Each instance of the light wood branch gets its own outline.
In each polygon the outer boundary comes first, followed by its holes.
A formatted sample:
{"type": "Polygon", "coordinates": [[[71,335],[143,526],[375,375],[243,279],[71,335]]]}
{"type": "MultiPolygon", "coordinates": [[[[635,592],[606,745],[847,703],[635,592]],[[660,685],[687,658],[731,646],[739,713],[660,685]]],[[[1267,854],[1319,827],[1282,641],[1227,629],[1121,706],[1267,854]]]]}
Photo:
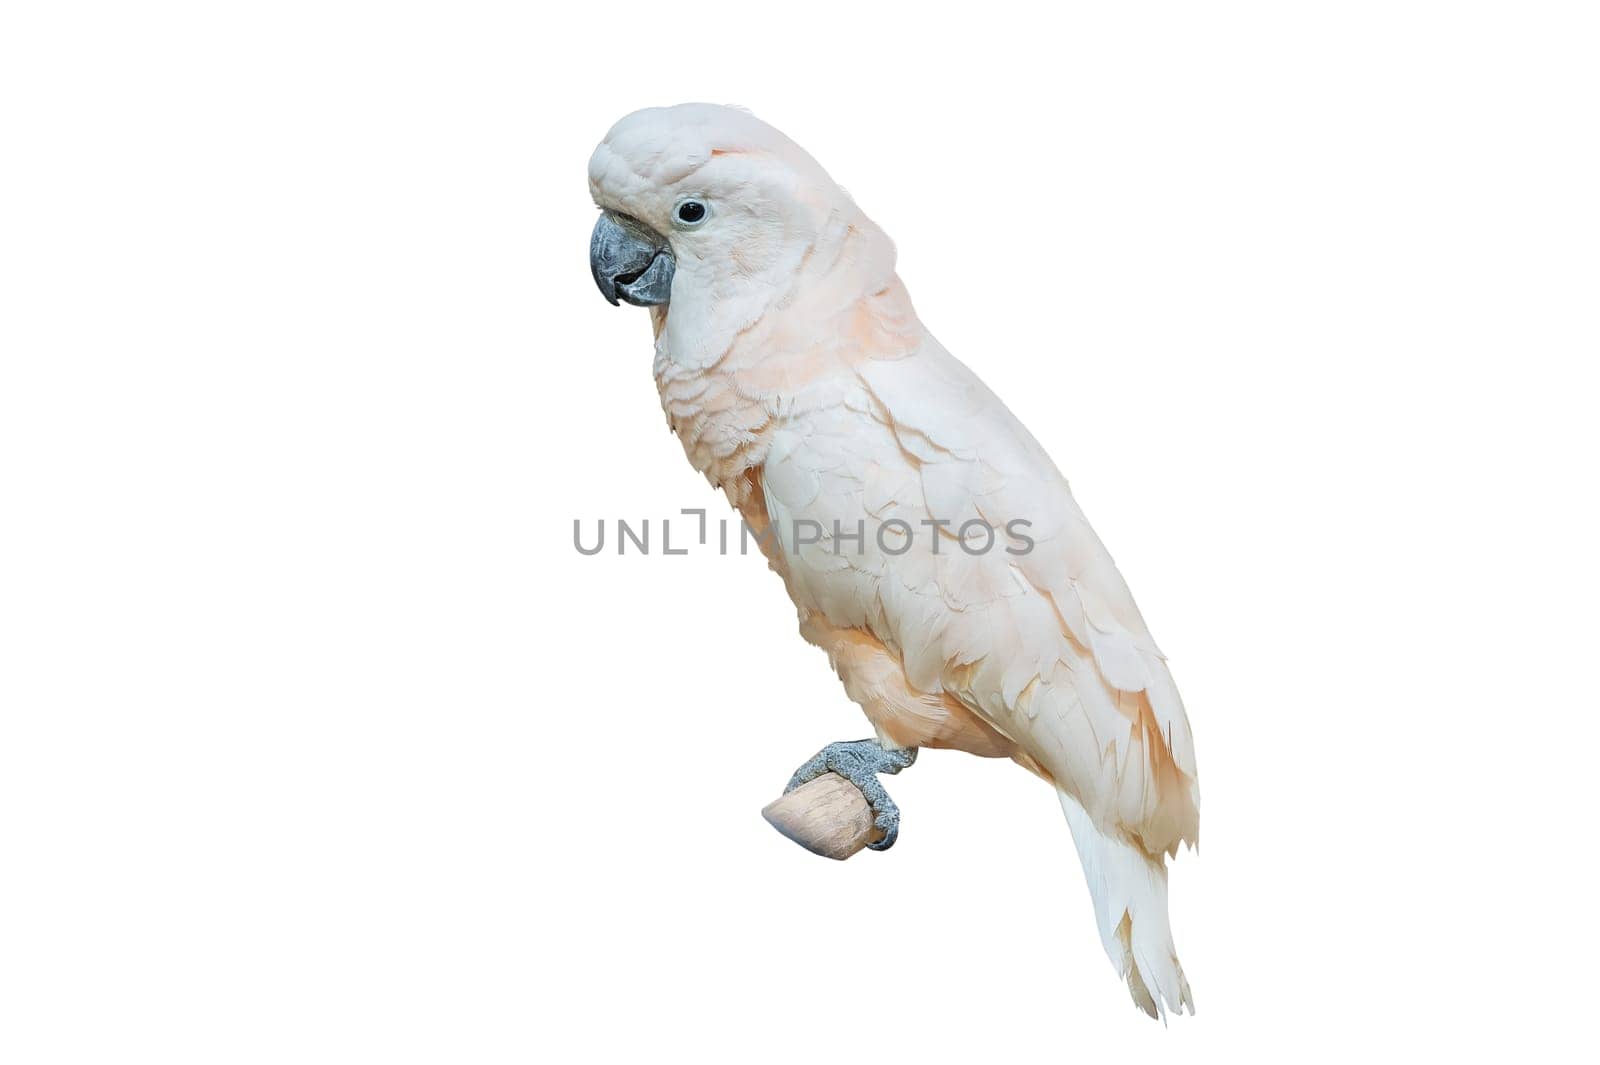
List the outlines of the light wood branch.
{"type": "Polygon", "coordinates": [[[884,836],[874,823],[874,815],[867,801],[858,788],[840,775],[829,772],[780,797],[762,810],[763,817],[783,835],[814,853],[837,860],[844,860],[884,836]]]}

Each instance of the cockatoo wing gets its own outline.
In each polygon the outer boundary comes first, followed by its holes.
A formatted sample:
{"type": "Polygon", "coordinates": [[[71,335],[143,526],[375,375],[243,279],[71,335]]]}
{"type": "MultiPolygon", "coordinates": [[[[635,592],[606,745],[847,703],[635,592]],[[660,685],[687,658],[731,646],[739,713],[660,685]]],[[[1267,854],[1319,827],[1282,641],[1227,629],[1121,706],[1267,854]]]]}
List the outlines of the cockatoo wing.
{"type": "Polygon", "coordinates": [[[866,629],[898,654],[911,685],[925,692],[948,692],[1026,752],[1106,835],[1129,840],[1153,856],[1197,837],[1196,755],[1188,720],[1165,662],[1108,552],[1086,521],[1061,474],[1027,430],[972,372],[929,338],[909,357],[859,362],[846,380],[833,379],[835,397],[775,433],[762,473],[767,510],[784,543],[792,592],[805,608],[821,610],[833,625],[866,629]],[[993,545],[985,548],[984,527],[998,530],[993,545]]]}

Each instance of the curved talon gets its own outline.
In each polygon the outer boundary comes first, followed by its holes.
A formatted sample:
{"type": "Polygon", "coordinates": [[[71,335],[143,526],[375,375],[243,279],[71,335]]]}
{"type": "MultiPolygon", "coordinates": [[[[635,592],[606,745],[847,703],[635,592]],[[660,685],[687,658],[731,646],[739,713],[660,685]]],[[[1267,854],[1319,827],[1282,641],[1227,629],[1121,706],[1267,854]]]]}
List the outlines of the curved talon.
{"type": "Polygon", "coordinates": [[[886,749],[873,739],[830,743],[797,770],[784,790],[786,794],[828,772],[837,773],[856,786],[868,803],[874,815],[874,825],[884,834],[882,839],[867,845],[870,850],[888,850],[898,838],[899,810],[878,779],[878,774],[893,775],[914,763],[918,752],[917,748],[886,749]]]}
{"type": "Polygon", "coordinates": [[[879,813],[873,822],[884,834],[882,839],[867,844],[867,848],[880,851],[888,849],[894,845],[898,835],[899,814],[898,807],[890,800],[884,797],[888,808],[879,813]]]}

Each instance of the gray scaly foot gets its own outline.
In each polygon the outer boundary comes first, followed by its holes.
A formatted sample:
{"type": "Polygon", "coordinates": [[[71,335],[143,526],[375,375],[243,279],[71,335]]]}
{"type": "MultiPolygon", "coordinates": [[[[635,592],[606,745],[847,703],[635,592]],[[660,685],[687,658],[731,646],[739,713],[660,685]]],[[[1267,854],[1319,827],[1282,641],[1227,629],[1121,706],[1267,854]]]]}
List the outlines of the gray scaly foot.
{"type": "Polygon", "coordinates": [[[894,845],[898,833],[899,811],[879,780],[877,774],[892,775],[915,763],[918,748],[887,750],[874,739],[830,743],[796,771],[785,789],[785,794],[829,772],[834,772],[847,779],[859,789],[874,813],[874,823],[884,834],[882,839],[867,846],[871,849],[883,851],[894,845]]]}

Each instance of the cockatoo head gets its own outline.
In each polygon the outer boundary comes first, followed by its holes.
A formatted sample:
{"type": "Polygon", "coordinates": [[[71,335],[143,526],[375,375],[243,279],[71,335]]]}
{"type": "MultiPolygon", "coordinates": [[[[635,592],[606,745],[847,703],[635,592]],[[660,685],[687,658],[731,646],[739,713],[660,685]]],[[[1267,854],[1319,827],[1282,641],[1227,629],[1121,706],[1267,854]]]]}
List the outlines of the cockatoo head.
{"type": "Polygon", "coordinates": [[[591,196],[603,211],[591,238],[591,269],[597,286],[608,301],[655,307],[663,317],[670,301],[673,319],[753,319],[798,273],[806,255],[828,229],[848,227],[860,212],[815,160],[786,136],[747,112],[731,107],[693,103],[638,111],[618,121],[592,155],[588,169],[591,196]]]}

